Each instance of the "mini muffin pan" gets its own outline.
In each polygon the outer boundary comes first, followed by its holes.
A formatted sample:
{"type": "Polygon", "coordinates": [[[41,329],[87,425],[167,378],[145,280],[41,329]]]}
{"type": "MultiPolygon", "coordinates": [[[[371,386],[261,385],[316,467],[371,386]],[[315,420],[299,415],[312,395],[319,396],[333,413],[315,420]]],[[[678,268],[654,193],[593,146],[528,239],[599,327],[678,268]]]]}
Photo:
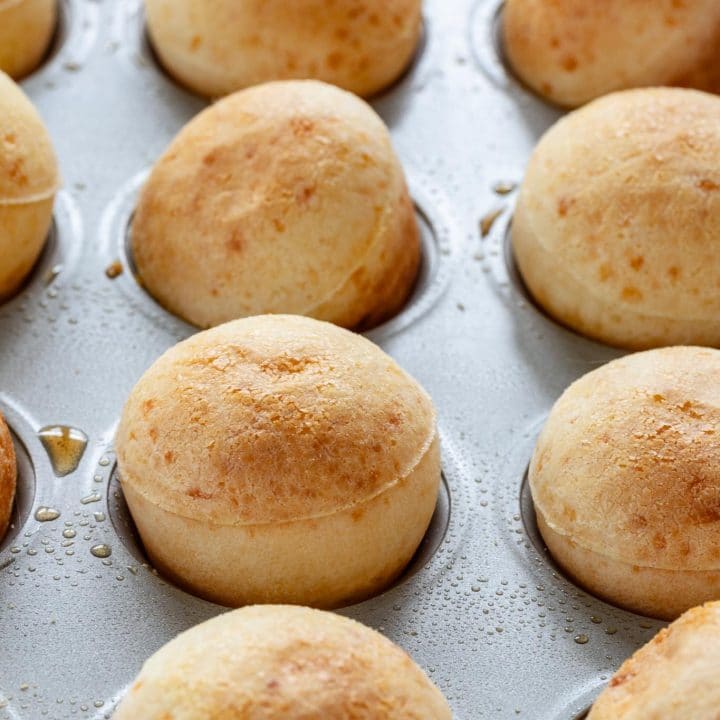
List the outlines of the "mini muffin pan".
{"type": "MultiPolygon", "coordinates": [[[[619,610],[587,594],[559,571],[543,548],[524,477],[535,439],[553,402],[573,379],[620,354],[557,325],[531,302],[515,269],[507,239],[514,195],[533,145],[560,113],[526,91],[505,66],[497,30],[502,7],[498,0],[426,0],[424,42],[407,74],[371,102],[388,125],[407,174],[423,233],[424,266],[410,302],[398,316],[367,334],[422,383],[436,403],[443,446],[444,488],[426,539],[404,576],[378,597],[338,611],[378,629],[408,650],[445,693],[457,719],[504,718],[566,720],[581,717],[615,668],[659,629],[660,623],[619,610]]],[[[166,349],[195,330],[163,310],[135,281],[126,232],[143,177],[178,130],[208,103],[178,86],[158,65],[145,35],[141,0],[64,0],[54,48],[43,66],[21,84],[46,121],[59,156],[63,183],[46,249],[26,286],[0,309],[0,407],[12,429],[18,455],[19,489],[11,530],[0,546],[0,720],[107,718],[146,658],[179,632],[224,610],[169,585],[148,566],[117,482],[112,439],[124,400],[140,375],[166,349]]]]}

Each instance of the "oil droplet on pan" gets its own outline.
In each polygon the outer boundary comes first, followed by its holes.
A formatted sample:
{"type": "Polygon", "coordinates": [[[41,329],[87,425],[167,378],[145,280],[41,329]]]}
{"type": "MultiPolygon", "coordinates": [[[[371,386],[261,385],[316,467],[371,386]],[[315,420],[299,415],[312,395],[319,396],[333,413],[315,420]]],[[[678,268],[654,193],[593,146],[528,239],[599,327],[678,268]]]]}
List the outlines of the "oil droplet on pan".
{"type": "Polygon", "coordinates": [[[50,286],[63,270],[63,266],[60,264],[56,264],[45,274],[44,281],[46,286],[50,286]]]}
{"type": "Polygon", "coordinates": [[[500,217],[506,208],[499,208],[489,212],[481,219],[479,224],[480,228],[481,236],[483,238],[487,237],[496,221],[500,217]]]}
{"type": "Polygon", "coordinates": [[[114,279],[118,277],[123,273],[124,269],[122,264],[120,260],[115,260],[106,268],[105,272],[106,276],[110,279],[114,279]]]}
{"type": "Polygon", "coordinates": [[[499,195],[506,195],[511,193],[517,188],[517,183],[510,181],[499,181],[493,185],[493,191],[499,195]]]}
{"type": "Polygon", "coordinates": [[[112,549],[106,544],[99,544],[91,547],[90,551],[92,555],[98,558],[104,559],[110,557],[112,553],[112,549]]]}
{"type": "Polygon", "coordinates": [[[37,509],[35,515],[35,519],[40,522],[50,522],[55,520],[59,518],[61,514],[58,510],[46,506],[42,506],[37,509]]]}
{"type": "Polygon", "coordinates": [[[68,475],[77,469],[86,447],[88,440],[87,435],[79,429],[61,425],[43,427],[38,431],[38,435],[49,457],[56,476],[61,477],[68,475]]]}
{"type": "Polygon", "coordinates": [[[578,644],[583,645],[588,643],[589,641],[589,637],[585,634],[579,634],[574,637],[574,641],[578,644]]]}

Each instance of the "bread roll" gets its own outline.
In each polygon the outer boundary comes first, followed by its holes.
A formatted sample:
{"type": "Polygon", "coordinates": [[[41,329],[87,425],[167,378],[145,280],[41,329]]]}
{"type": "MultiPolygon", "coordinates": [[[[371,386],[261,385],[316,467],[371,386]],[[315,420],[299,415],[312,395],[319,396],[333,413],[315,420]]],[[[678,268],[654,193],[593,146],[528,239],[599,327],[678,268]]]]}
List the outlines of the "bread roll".
{"type": "Polygon", "coordinates": [[[17,470],[16,460],[12,438],[2,415],[0,413],[0,542],[7,532],[11,516],[16,488],[17,470]]]}
{"type": "Polygon", "coordinates": [[[20,287],[40,254],[50,227],[54,197],[58,184],[57,163],[49,136],[36,110],[17,85],[4,73],[0,72],[0,301],[9,297],[20,287]]]}
{"type": "Polygon", "coordinates": [[[656,636],[623,664],[611,680],[608,687],[599,697],[588,716],[588,720],[647,720],[654,718],[665,720],[716,720],[720,703],[720,683],[717,678],[720,665],[720,603],[712,602],[690,610],[656,636]]]}
{"type": "Polygon", "coordinates": [[[228,606],[281,601],[327,608],[350,603],[377,593],[401,573],[426,533],[436,502],[440,477],[439,443],[432,403],[422,388],[377,347],[362,337],[329,324],[295,316],[261,316],[232,322],[194,336],[166,352],[137,383],[125,405],[116,440],[119,470],[126,499],[151,561],[161,572],[192,592],[228,606]]]}
{"type": "Polygon", "coordinates": [[[720,178],[720,98],[688,89],[662,89],[630,90],[602,98],[560,120],[543,137],[534,152],[522,186],[512,226],[512,242],[518,266],[531,294],[554,318],[589,337],[624,348],[637,349],[680,344],[720,346],[720,334],[720,178]]]}
{"type": "Polygon", "coordinates": [[[362,96],[372,95],[392,83],[408,65],[418,44],[421,30],[421,0],[294,0],[290,3],[280,0],[145,0],[148,28],[155,49],[166,69],[182,83],[201,95],[221,96],[252,85],[274,80],[314,78],[334,84],[362,96]]]}
{"type": "Polygon", "coordinates": [[[57,24],[57,10],[58,0],[0,0],[0,70],[17,79],[24,77],[37,67],[47,52],[57,24]]]}
{"type": "Polygon", "coordinates": [[[505,50],[511,64],[521,79],[540,95],[562,106],[575,107],[613,91],[646,86],[678,85],[720,92],[720,4],[715,0],[606,0],[600,3],[583,0],[506,0],[503,15],[503,34],[505,50]]]}
{"type": "Polygon", "coordinates": [[[630,355],[594,370],[571,385],[556,403],[538,440],[529,469],[529,479],[540,531],[555,560],[586,589],[610,602],[642,614],[672,619],[691,607],[720,596],[720,350],[676,346],[630,355]]]}
{"type": "Polygon", "coordinates": [[[451,720],[451,712],[441,693],[405,652],[377,632],[353,620],[330,613],[302,607],[267,605],[248,607],[214,618],[185,632],[159,650],[146,663],[114,715],[114,720],[164,720],[171,717],[186,720],[216,718],[226,720],[311,720],[451,720]]]}
{"type": "Polygon", "coordinates": [[[232,95],[200,114],[181,131],[154,168],[141,194],[132,228],[132,248],[141,281],[160,303],[189,322],[204,328],[240,317],[266,313],[288,313],[308,315],[348,327],[373,326],[396,312],[404,303],[414,283],[420,259],[418,228],[402,170],[384,124],[366,103],[341,90],[312,80],[266,84],[232,95]]]}

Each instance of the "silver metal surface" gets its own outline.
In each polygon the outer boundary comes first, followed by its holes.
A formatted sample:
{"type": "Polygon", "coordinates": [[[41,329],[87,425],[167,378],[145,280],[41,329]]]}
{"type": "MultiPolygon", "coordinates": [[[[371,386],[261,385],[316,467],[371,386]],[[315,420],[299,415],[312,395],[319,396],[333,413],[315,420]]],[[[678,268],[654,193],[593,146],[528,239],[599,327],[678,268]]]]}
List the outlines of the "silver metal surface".
{"type": "MultiPolygon", "coordinates": [[[[426,0],[426,42],[408,75],[372,103],[389,125],[424,225],[425,267],[413,300],[398,318],[368,334],[426,386],[438,408],[449,497],[445,495],[420,555],[402,581],[379,597],[341,611],[379,629],[408,650],[446,693],[458,720],[525,717],[534,720],[569,720],[586,707],[618,664],[657,630],[659,624],[603,604],[564,579],[543,551],[523,478],[536,434],[552,403],[573,379],[619,354],[556,325],[530,302],[514,269],[505,238],[514,196],[493,191],[497,182],[518,182],[534,143],[560,113],[529,94],[505,69],[497,44],[498,0],[426,0]],[[482,217],[503,210],[484,239],[478,229],[482,217]]],[[[175,634],[223,610],[172,587],[146,567],[113,472],[112,436],[123,402],[136,380],[160,353],[194,330],[159,307],[134,281],[126,251],[126,232],[141,179],[180,127],[207,104],[170,81],[155,62],[144,36],[139,0],[64,0],[62,26],[52,58],[22,85],[46,120],[59,155],[65,187],[57,200],[52,238],[27,287],[0,308],[0,405],[15,433],[21,473],[14,527],[0,547],[0,720],[106,718],[146,658],[175,634]],[[69,425],[86,433],[90,441],[76,472],[57,478],[36,432],[47,425],[69,425]],[[34,518],[39,506],[57,509],[61,517],[45,523],[34,518]],[[125,267],[114,281],[104,271],[118,259],[125,267]]]]}

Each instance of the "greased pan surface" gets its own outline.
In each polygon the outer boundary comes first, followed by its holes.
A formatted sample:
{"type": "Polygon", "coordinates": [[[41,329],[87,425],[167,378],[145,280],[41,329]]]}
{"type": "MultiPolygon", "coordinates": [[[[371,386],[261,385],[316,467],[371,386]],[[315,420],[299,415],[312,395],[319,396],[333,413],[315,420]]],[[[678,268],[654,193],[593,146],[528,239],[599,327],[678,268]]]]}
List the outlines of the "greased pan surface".
{"type": "MultiPolygon", "coordinates": [[[[524,476],[537,432],[552,403],[572,380],[620,353],[580,337],[548,319],[526,298],[505,242],[514,193],[533,145],[560,113],[531,95],[506,72],[496,44],[499,0],[425,0],[425,40],[412,67],[399,83],[371,101],[390,128],[421,222],[425,258],[416,292],[402,314],[368,334],[426,387],[438,408],[445,480],[438,509],[423,547],[401,582],[380,596],[340,611],[377,628],[409,651],[448,697],[457,720],[527,717],[536,720],[569,720],[585,709],[617,666],[658,629],[659,623],[618,610],[584,593],[555,570],[540,541],[524,476]]],[[[0,407],[14,432],[21,478],[13,528],[0,546],[0,720],[107,718],[146,658],[177,633],[223,611],[168,584],[146,567],[115,478],[112,439],[123,403],[136,380],[164,349],[195,331],[163,310],[136,284],[126,247],[127,231],[140,184],[178,129],[208,103],[176,85],[158,66],[145,38],[140,0],[64,0],[56,45],[45,65],[21,84],[44,118],[57,149],[64,185],[56,204],[53,228],[44,254],[25,289],[0,308],[0,407]],[[54,426],[71,427],[69,446],[87,444],[76,470],[58,476],[37,431],[63,436],[54,426]]]]}

